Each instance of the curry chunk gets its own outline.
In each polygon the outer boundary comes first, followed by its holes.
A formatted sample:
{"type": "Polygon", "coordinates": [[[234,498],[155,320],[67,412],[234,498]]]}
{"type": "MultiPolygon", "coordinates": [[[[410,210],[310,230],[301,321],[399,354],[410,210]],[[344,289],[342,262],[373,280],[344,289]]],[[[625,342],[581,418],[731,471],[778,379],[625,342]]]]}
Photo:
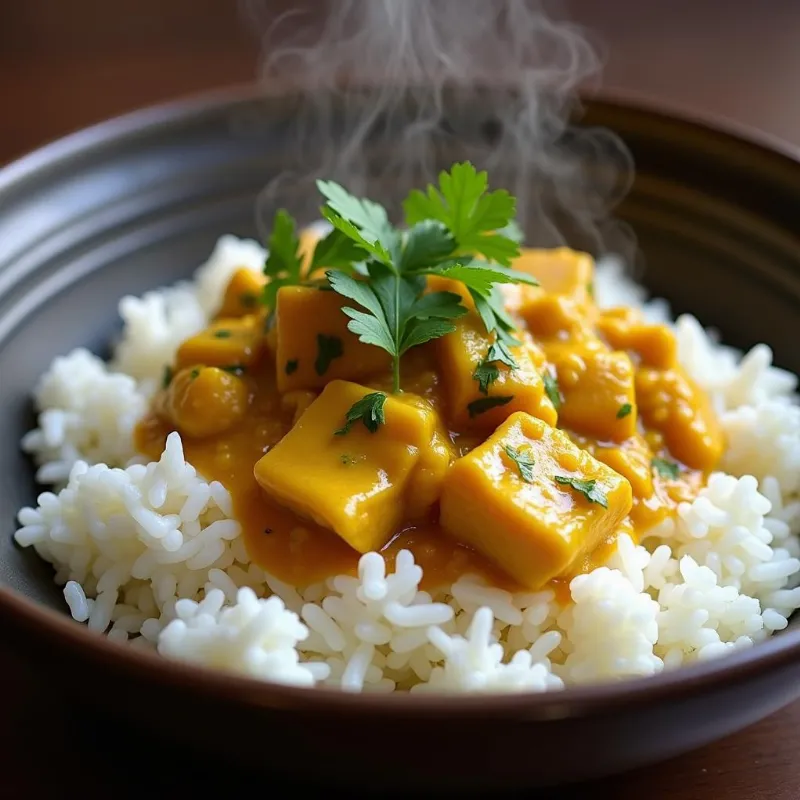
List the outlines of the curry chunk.
{"type": "Polygon", "coordinates": [[[395,532],[406,510],[405,496],[422,450],[430,445],[436,426],[436,415],[431,406],[422,399],[387,397],[383,407],[384,421],[373,434],[359,420],[344,434],[337,433],[343,426],[349,409],[372,390],[357,384],[338,380],[330,382],[317,399],[311,403],[288,434],[255,464],[255,479],[273,500],[333,531],[352,547],[362,553],[381,548],[395,532]]]}
{"type": "Polygon", "coordinates": [[[218,318],[206,329],[184,341],[179,348],[176,357],[176,364],[178,368],[194,364],[222,367],[248,367],[259,358],[264,344],[263,323],[258,315],[253,314],[237,318],[218,318]]]}
{"type": "Polygon", "coordinates": [[[286,286],[278,291],[275,321],[275,341],[278,391],[284,392],[300,389],[321,389],[330,381],[336,379],[359,380],[390,368],[390,359],[386,352],[377,347],[359,342],[358,337],[346,329],[349,319],[342,311],[343,306],[353,306],[353,302],[332,291],[300,286],[286,286]]]}
{"type": "Polygon", "coordinates": [[[517,365],[515,369],[497,360],[486,365],[493,341],[476,313],[469,313],[454,321],[457,330],[435,341],[448,409],[449,421],[453,427],[490,431],[515,411],[525,411],[554,425],[558,415],[546,394],[542,373],[545,367],[543,354],[531,339],[525,340],[522,345],[508,348],[517,365]]]}
{"type": "Polygon", "coordinates": [[[522,248],[520,256],[513,262],[514,269],[533,275],[546,293],[571,296],[578,300],[587,301],[591,298],[594,275],[594,261],[589,254],[564,247],[549,249],[522,248]]]}
{"type": "Polygon", "coordinates": [[[610,351],[598,340],[588,340],[549,349],[548,355],[557,372],[559,389],[562,397],[562,403],[559,409],[559,420],[561,425],[597,439],[619,442],[627,439],[635,433],[637,416],[633,365],[628,355],[620,351],[610,351]]]}
{"type": "Polygon", "coordinates": [[[554,577],[570,575],[574,565],[597,548],[617,527],[632,507],[632,490],[627,480],[571,442],[564,433],[525,413],[515,413],[480,446],[454,464],[447,473],[441,495],[441,525],[448,534],[470,545],[492,560],[526,588],[537,589],[554,577]]]}
{"type": "Polygon", "coordinates": [[[218,316],[223,317],[240,317],[258,310],[266,281],[265,276],[246,268],[240,268],[233,273],[225,292],[221,309],[218,316]]]}
{"type": "Polygon", "coordinates": [[[677,364],[677,343],[674,333],[665,325],[647,323],[637,310],[629,308],[618,308],[604,311],[597,321],[597,330],[614,349],[633,351],[638,356],[643,366],[663,369],[667,369],[677,364]]]}
{"type": "Polygon", "coordinates": [[[248,404],[248,392],[244,381],[235,375],[215,367],[194,366],[180,370],[173,377],[160,399],[161,414],[173,423],[181,434],[196,438],[203,438],[220,434],[232,427],[244,417],[248,404]]]}
{"type": "Polygon", "coordinates": [[[636,392],[639,411],[646,426],[661,433],[670,454],[692,469],[710,471],[715,468],[722,454],[725,444],[724,435],[709,398],[679,367],[667,370],[640,368],[636,374],[636,392]]]}

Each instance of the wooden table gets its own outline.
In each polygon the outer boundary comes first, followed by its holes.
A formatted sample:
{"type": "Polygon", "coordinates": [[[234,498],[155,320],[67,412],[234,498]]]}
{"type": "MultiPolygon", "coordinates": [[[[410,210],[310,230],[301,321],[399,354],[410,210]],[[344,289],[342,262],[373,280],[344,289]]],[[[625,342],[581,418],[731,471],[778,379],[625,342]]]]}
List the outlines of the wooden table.
{"type": "MultiPolygon", "coordinates": [[[[237,19],[233,0],[27,0],[0,4],[0,96],[6,101],[0,120],[0,164],[65,133],[137,107],[196,91],[253,79],[259,39],[237,19]]],[[[656,2],[573,0],[573,15],[605,38],[610,54],[607,85],[667,103],[675,108],[733,118],[800,144],[800,106],[795,101],[796,79],[800,74],[800,49],[796,47],[796,33],[800,28],[800,4],[772,0],[767,11],[745,1],[660,0],[656,2]]],[[[5,694],[0,729],[4,768],[0,784],[1,797],[72,796],[67,786],[79,784],[81,796],[124,795],[151,790],[108,745],[99,720],[60,703],[36,683],[17,654],[4,652],[0,641],[0,674],[17,688],[5,694]]],[[[539,796],[584,797],[600,792],[603,797],[665,799],[788,800],[800,797],[800,704],[796,704],[742,733],[672,762],[591,785],[539,796]]],[[[264,788],[263,776],[244,775],[218,764],[191,793],[202,796],[218,781],[225,790],[264,788]]],[[[167,770],[157,795],[181,774],[167,770]]]]}

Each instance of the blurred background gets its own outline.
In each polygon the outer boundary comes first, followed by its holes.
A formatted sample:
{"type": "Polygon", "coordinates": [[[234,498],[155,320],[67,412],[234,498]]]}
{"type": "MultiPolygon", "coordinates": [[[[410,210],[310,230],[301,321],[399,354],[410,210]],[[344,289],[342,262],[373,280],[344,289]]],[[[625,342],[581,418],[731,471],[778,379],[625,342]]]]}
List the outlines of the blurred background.
{"type": "MultiPolygon", "coordinates": [[[[71,0],[0,0],[0,94],[6,105],[0,116],[0,163],[4,163],[54,138],[114,115],[185,94],[252,80],[257,76],[261,28],[279,14],[293,8],[320,9],[323,0],[71,0]]],[[[611,90],[639,96],[670,108],[713,117],[726,117],[800,144],[800,104],[795,103],[796,77],[800,72],[800,3],[795,0],[724,0],[569,0],[549,4],[590,29],[606,54],[605,86],[611,90]]]]}

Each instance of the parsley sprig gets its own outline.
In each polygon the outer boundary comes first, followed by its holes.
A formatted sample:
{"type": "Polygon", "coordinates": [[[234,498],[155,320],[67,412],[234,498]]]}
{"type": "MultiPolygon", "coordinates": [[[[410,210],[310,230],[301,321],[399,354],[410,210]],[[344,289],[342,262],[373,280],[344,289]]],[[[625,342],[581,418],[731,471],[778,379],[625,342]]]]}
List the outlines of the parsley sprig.
{"type": "MultiPolygon", "coordinates": [[[[426,293],[426,276],[435,275],[461,282],[467,289],[488,332],[495,334],[495,357],[488,353],[486,363],[501,362],[516,367],[508,347],[518,343],[513,336],[514,323],[504,309],[497,285],[504,283],[538,283],[532,276],[508,268],[519,252],[519,243],[504,231],[514,231],[515,199],[504,190],[489,192],[486,174],[465,161],[440,174],[438,187],[430,185],[425,193],[414,190],[404,202],[406,232],[393,227],[384,208],[377,203],[352,196],[339,184],[319,180],[318,188],[327,201],[322,210],[323,217],[360,252],[359,260],[345,269],[333,264],[326,274],[332,289],[357,305],[342,308],[350,320],[348,327],[361,341],[387,350],[393,360],[393,392],[400,391],[400,358],[408,349],[456,330],[452,321],[467,312],[458,294],[443,291],[426,293]]],[[[488,391],[492,370],[485,378],[475,377],[488,391]]]]}

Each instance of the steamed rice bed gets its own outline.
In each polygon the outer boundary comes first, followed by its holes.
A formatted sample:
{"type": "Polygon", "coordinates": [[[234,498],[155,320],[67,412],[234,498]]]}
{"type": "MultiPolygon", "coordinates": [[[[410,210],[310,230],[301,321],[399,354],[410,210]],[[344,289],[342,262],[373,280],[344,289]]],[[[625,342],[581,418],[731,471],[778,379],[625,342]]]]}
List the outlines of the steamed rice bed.
{"type": "Polygon", "coordinates": [[[511,593],[469,575],[430,592],[419,590],[422,572],[409,551],[400,552],[391,571],[377,552],[362,556],[356,576],[340,575],[302,589],[284,584],[250,561],[227,489],[218,482],[205,480],[184,458],[180,435],[171,433],[161,458],[148,464],[135,452],[133,434],[180,343],[206,326],[219,309],[224,289],[238,267],[261,272],[266,253],[257,243],[226,236],[189,282],[120,301],[123,330],[109,365],[82,349],[56,359],[35,390],[39,426],[24,437],[23,447],[38,463],[37,481],[53,488],[20,513],[16,540],[53,564],[73,618],[116,640],[159,651],[162,655],[286,684],[339,686],[346,690],[543,691],[575,684],[646,675],[750,646],[786,626],[789,615],[800,606],[800,546],[800,416],[794,376],[771,365],[771,350],[761,344],[744,356],[720,345],[688,314],[672,323],[664,301],[645,302],[645,294],[614,262],[598,263],[593,291],[600,307],[639,306],[650,320],[674,325],[682,367],[712,399],[728,443],[720,466],[695,497],[640,544],[621,534],[609,562],[571,580],[566,605],[551,590],[511,593]]]}

